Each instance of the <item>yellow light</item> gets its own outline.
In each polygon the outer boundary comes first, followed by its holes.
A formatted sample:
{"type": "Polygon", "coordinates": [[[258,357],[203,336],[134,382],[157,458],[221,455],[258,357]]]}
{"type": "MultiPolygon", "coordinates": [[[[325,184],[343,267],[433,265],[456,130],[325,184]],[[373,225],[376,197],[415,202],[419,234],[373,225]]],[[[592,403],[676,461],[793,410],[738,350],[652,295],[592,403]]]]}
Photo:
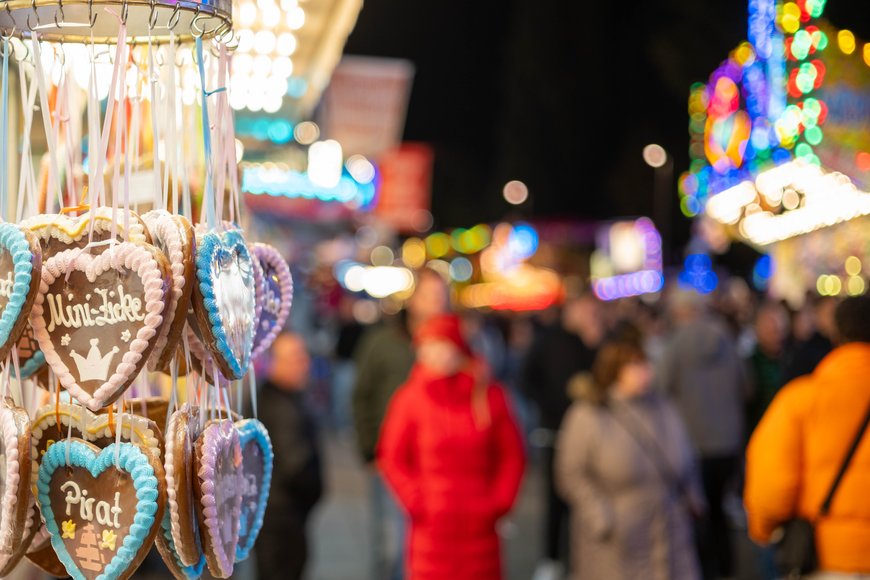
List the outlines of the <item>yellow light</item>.
{"type": "Polygon", "coordinates": [[[741,66],[745,65],[749,62],[754,59],[755,54],[751,44],[747,42],[744,42],[736,49],[734,55],[735,59],[741,66]]]}
{"type": "Polygon", "coordinates": [[[801,11],[797,4],[793,2],[788,2],[783,7],[781,21],[781,25],[784,31],[789,34],[794,34],[800,27],[801,22],[800,21],[801,11]]]}
{"type": "Polygon", "coordinates": [[[823,296],[827,295],[825,283],[827,279],[827,275],[820,275],[817,279],[816,288],[818,293],[823,296]]]}
{"type": "Polygon", "coordinates": [[[862,269],[862,265],[861,260],[855,256],[851,256],[846,259],[845,264],[845,270],[848,275],[854,277],[859,275],[862,269]]]}
{"type": "Polygon", "coordinates": [[[402,260],[407,267],[414,269],[418,269],[424,266],[426,259],[426,246],[424,242],[418,238],[410,238],[403,244],[402,253],[402,260]]]}
{"type": "Polygon", "coordinates": [[[450,238],[446,233],[435,233],[426,238],[426,246],[429,256],[436,258],[441,258],[449,252],[451,247],[450,238]]]}
{"type": "Polygon", "coordinates": [[[832,275],[828,277],[826,285],[828,290],[829,290],[828,294],[832,296],[839,295],[842,290],[842,283],[839,277],[832,275]]]}
{"type": "Polygon", "coordinates": [[[857,296],[863,294],[865,291],[866,287],[864,279],[859,276],[851,276],[848,281],[847,286],[847,291],[850,296],[857,296]]]}
{"type": "Polygon", "coordinates": [[[837,39],[839,48],[844,54],[849,55],[855,51],[856,43],[854,34],[850,31],[845,29],[838,32],[837,39]]]}
{"type": "Polygon", "coordinates": [[[870,67],[870,43],[865,43],[863,47],[863,57],[865,64],[869,65],[870,67]]]}

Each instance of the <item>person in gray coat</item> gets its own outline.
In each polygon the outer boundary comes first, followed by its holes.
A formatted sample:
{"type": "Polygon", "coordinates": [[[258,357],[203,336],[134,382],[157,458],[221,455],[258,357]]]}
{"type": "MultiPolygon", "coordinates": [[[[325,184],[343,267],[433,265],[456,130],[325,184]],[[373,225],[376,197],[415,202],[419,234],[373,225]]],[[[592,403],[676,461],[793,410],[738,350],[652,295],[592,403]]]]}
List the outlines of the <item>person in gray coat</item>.
{"type": "Polygon", "coordinates": [[[671,295],[670,312],[676,326],[656,370],[656,383],[675,405],[685,423],[691,440],[698,455],[704,493],[710,506],[704,532],[699,538],[702,564],[705,578],[712,579],[733,577],[735,568],[732,534],[724,506],[724,500],[731,484],[736,486],[745,436],[745,407],[749,388],[744,365],[737,351],[735,341],[723,324],[708,311],[706,297],[690,290],[677,290],[671,295]]]}
{"type": "Polygon", "coordinates": [[[651,389],[652,369],[639,342],[623,338],[605,343],[594,362],[592,380],[571,387],[581,397],[569,409],[557,440],[555,477],[558,489],[572,508],[572,578],[576,580],[699,580],[700,572],[694,541],[693,518],[703,514],[704,503],[692,447],[679,416],[669,402],[651,389]]]}

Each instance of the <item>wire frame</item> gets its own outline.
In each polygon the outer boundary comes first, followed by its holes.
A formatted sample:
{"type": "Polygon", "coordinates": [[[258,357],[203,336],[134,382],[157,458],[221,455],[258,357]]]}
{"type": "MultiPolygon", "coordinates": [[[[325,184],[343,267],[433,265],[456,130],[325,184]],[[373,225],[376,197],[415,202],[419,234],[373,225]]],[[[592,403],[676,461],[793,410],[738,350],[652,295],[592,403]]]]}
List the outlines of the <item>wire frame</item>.
{"type": "Polygon", "coordinates": [[[232,31],[232,0],[26,0],[5,0],[0,5],[0,29],[4,34],[27,38],[37,34],[41,40],[74,43],[116,43],[121,22],[126,23],[128,43],[146,43],[150,37],[152,43],[168,42],[171,33],[180,41],[201,37],[227,37],[232,31]]]}

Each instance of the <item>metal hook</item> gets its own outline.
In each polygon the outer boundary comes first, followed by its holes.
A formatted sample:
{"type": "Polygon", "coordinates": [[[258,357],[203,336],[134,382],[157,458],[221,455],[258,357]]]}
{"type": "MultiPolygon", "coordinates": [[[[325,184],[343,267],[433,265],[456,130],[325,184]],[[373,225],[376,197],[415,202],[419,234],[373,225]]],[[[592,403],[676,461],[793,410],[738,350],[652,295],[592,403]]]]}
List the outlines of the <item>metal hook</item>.
{"type": "Polygon", "coordinates": [[[156,11],[156,0],[150,0],[150,9],[148,21],[148,26],[149,32],[154,30],[157,23],[158,14],[156,11]]]}
{"type": "Polygon", "coordinates": [[[60,14],[60,21],[63,22],[65,21],[65,16],[63,6],[63,0],[58,0],[58,10],[54,14],[54,20],[55,26],[59,29],[61,28],[61,24],[58,21],[58,11],[60,14]]]}
{"type": "Polygon", "coordinates": [[[90,28],[93,29],[95,26],[98,14],[93,12],[93,0],[88,0],[88,19],[90,24],[90,28]]]}
{"type": "Polygon", "coordinates": [[[178,25],[180,18],[180,4],[176,3],[174,7],[173,11],[167,23],[167,27],[170,31],[174,31],[175,27],[178,25]]]}
{"type": "Polygon", "coordinates": [[[37,8],[36,4],[36,0],[31,0],[31,4],[32,12],[35,17],[36,21],[36,26],[31,25],[30,20],[30,13],[28,13],[26,21],[28,27],[31,32],[40,27],[41,25],[37,8]]]}
{"type": "Polygon", "coordinates": [[[126,26],[129,10],[129,5],[128,0],[123,0],[122,4],[121,13],[121,23],[126,26]]]}
{"type": "Polygon", "coordinates": [[[201,38],[205,34],[205,30],[197,26],[198,21],[201,17],[201,12],[200,5],[196,6],[195,14],[192,20],[190,25],[193,38],[201,38]]]}

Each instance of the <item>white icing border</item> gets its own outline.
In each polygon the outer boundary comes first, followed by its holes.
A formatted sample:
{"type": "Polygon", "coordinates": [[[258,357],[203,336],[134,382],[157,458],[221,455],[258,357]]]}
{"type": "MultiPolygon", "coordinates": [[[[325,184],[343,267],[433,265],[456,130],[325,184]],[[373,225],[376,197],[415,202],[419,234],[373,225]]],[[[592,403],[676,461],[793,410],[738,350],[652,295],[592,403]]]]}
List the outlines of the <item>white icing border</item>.
{"type": "Polygon", "coordinates": [[[163,279],[159,265],[152,253],[143,246],[127,242],[122,242],[109,248],[97,256],[75,249],[63,251],[50,258],[43,264],[42,277],[39,290],[31,312],[31,323],[33,331],[47,362],[51,366],[63,387],[79,402],[95,412],[106,405],[106,401],[123,392],[135,378],[138,364],[154,338],[163,320],[162,314],[165,309],[163,279]],[[111,377],[91,395],[80,386],[55,349],[43,317],[45,297],[51,284],[70,270],[78,270],[85,273],[89,281],[93,282],[96,277],[110,269],[134,271],[142,281],[146,314],[143,323],[111,377]]]}
{"type": "Polygon", "coordinates": [[[186,282],[184,260],[184,246],[183,235],[184,227],[175,220],[179,217],[162,210],[154,210],[141,216],[155,240],[160,240],[167,248],[165,255],[170,264],[172,281],[172,290],[164,323],[162,327],[155,346],[149,358],[147,365],[148,370],[152,372],[158,370],[157,365],[168,342],[168,338],[186,282]]]}
{"type": "Polygon", "coordinates": [[[6,452],[6,483],[2,499],[2,520],[0,520],[0,568],[4,567],[12,556],[14,538],[12,521],[18,506],[18,497],[21,481],[19,454],[19,432],[14,411],[3,404],[0,408],[0,427],[6,452]]]}

